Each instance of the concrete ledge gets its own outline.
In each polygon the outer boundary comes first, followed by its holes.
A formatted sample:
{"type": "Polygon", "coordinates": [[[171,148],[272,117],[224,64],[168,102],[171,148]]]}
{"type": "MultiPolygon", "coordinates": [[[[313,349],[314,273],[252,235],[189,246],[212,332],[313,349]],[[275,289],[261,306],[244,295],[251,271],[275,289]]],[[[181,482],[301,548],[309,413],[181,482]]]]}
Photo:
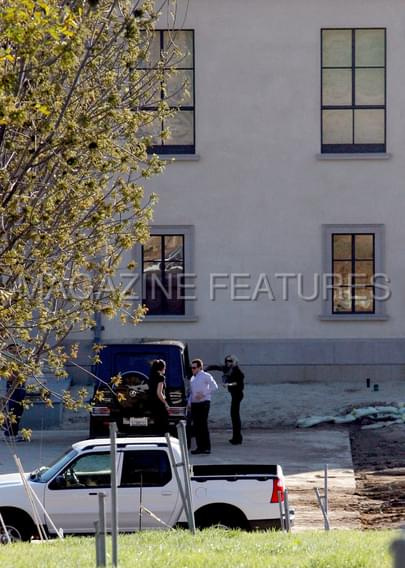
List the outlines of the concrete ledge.
{"type": "Polygon", "coordinates": [[[198,154],[159,154],[159,159],[164,160],[169,160],[173,162],[188,161],[199,161],[200,159],[200,155],[198,154]]]}
{"type": "Polygon", "coordinates": [[[391,153],[337,153],[335,154],[316,154],[316,159],[320,161],[330,161],[353,160],[387,160],[393,158],[391,153]]]}
{"type": "Polygon", "coordinates": [[[358,321],[362,322],[367,321],[387,321],[391,318],[387,315],[369,314],[337,314],[335,315],[319,315],[318,318],[321,321],[339,322],[343,322],[352,321],[350,322],[358,321]]]}

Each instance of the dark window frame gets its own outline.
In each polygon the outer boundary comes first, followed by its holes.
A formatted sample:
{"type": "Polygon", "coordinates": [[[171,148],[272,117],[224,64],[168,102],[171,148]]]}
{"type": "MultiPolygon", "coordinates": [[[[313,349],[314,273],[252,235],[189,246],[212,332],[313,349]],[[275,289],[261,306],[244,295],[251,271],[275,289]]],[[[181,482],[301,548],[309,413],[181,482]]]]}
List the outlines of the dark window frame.
{"type": "MultiPolygon", "coordinates": [[[[149,155],[154,153],[163,155],[174,154],[195,154],[195,140],[196,136],[195,119],[195,34],[194,29],[176,29],[172,30],[164,29],[155,29],[153,33],[159,33],[160,51],[164,50],[164,33],[188,32],[191,33],[192,39],[192,67],[184,67],[176,66],[176,70],[181,71],[192,71],[192,105],[169,105],[169,109],[176,109],[180,112],[192,112],[193,118],[193,129],[192,134],[193,140],[192,144],[186,145],[166,143],[163,139],[161,144],[154,144],[148,147],[147,151],[149,155]]],[[[141,110],[150,111],[157,111],[157,105],[147,105],[141,107],[141,110]]],[[[160,100],[165,100],[163,89],[160,89],[160,100]]],[[[162,119],[161,124],[162,131],[164,127],[164,122],[162,119]]],[[[169,67],[163,69],[170,69],[169,67]]]]}
{"type": "Polygon", "coordinates": [[[126,450],[123,455],[122,469],[120,483],[119,487],[122,488],[156,487],[163,487],[172,481],[173,477],[169,459],[167,453],[162,450],[136,450],[132,451],[126,450]],[[141,478],[143,483],[137,482],[131,483],[127,481],[128,472],[125,469],[132,458],[142,458],[142,456],[148,456],[150,459],[155,458],[155,462],[157,466],[156,471],[159,472],[160,477],[153,482],[145,476],[145,479],[141,478]],[[165,469],[162,466],[162,460],[164,461],[165,469]]]}
{"type": "Polygon", "coordinates": [[[349,232],[345,233],[340,232],[331,234],[331,251],[332,273],[335,276],[335,262],[351,262],[351,280],[350,285],[334,285],[334,289],[339,288],[351,288],[351,310],[339,310],[335,309],[335,301],[334,294],[332,294],[332,315],[349,314],[376,314],[375,284],[367,284],[359,285],[356,281],[356,262],[367,261],[368,263],[371,259],[373,263],[373,276],[376,272],[376,234],[371,232],[367,233],[353,233],[349,232]],[[344,258],[335,259],[334,238],[336,236],[351,236],[351,257],[346,259],[344,258]],[[372,258],[363,259],[360,257],[356,257],[356,236],[372,236],[372,258]],[[356,291],[360,288],[370,288],[374,291],[372,296],[373,302],[371,310],[362,310],[356,309],[356,291]]]}
{"type": "MultiPolygon", "coordinates": [[[[161,277],[160,279],[164,287],[166,283],[166,273],[165,268],[166,264],[165,251],[165,239],[172,237],[181,237],[182,241],[182,275],[186,274],[186,245],[185,241],[186,235],[183,233],[172,232],[174,233],[155,233],[151,232],[150,237],[159,237],[161,245],[160,250],[160,262],[162,266],[160,270],[161,277]]],[[[168,299],[164,293],[162,293],[161,300],[162,300],[161,307],[158,312],[154,309],[148,313],[151,315],[162,316],[184,316],[186,313],[185,299],[182,300],[182,307],[181,311],[175,311],[177,312],[170,311],[168,304],[168,299]]],[[[144,281],[144,246],[142,246],[141,253],[141,264],[143,283],[144,281]]],[[[142,297],[142,304],[148,307],[145,291],[146,291],[146,286],[144,282],[142,297]]]]}
{"type": "Polygon", "coordinates": [[[321,154],[354,153],[386,153],[387,131],[387,30],[383,27],[367,27],[359,28],[321,28],[321,35],[321,105],[321,154]],[[381,66],[376,66],[368,67],[355,65],[355,34],[357,30],[380,30],[384,32],[384,105],[356,105],[355,100],[356,88],[355,75],[356,69],[367,68],[381,68],[381,66]],[[349,69],[349,67],[329,67],[323,65],[323,33],[329,31],[338,31],[340,30],[351,31],[352,37],[352,59],[351,63],[352,83],[352,100],[351,105],[323,105],[323,73],[324,69],[349,69]],[[323,114],[325,110],[352,110],[353,130],[353,142],[350,144],[323,144],[323,114]],[[384,110],[384,143],[358,144],[354,143],[355,135],[355,110],[361,110],[363,109],[370,110],[379,109],[384,110]]]}

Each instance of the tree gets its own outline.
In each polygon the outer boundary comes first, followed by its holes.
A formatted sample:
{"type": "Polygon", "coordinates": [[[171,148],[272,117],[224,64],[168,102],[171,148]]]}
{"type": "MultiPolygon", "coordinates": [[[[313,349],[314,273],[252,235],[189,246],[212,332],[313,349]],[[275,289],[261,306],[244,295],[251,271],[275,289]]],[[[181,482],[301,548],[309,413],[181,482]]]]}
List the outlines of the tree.
{"type": "MultiPolygon", "coordinates": [[[[132,306],[119,286],[104,286],[120,265],[123,251],[146,241],[149,235],[148,226],[156,199],[154,193],[146,197],[140,181],[163,171],[163,164],[156,155],[148,156],[148,148],[152,143],[149,126],[159,124],[173,112],[159,94],[166,89],[167,67],[181,56],[173,33],[171,43],[155,62],[151,62],[150,47],[159,13],[153,0],[3,0],[0,16],[0,233],[0,377],[14,377],[13,384],[23,383],[28,375],[39,375],[44,359],[57,376],[64,376],[66,361],[77,356],[76,345],[67,353],[62,345],[69,333],[94,326],[96,312],[138,323],[144,312],[142,307],[132,306]],[[8,348],[18,344],[18,356],[8,348]],[[150,110],[154,100],[156,110],[150,110]]],[[[166,9],[171,26],[176,16],[173,0],[163,0],[160,7],[166,9]]],[[[4,419],[5,402],[0,403],[0,420],[4,419]]]]}

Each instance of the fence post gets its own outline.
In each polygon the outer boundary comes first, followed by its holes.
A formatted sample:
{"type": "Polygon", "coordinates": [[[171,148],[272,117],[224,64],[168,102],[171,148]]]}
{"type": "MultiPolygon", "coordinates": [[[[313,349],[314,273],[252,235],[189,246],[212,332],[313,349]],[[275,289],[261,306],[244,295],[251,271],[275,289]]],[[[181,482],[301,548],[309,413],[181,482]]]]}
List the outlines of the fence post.
{"type": "Polygon", "coordinates": [[[106,494],[103,492],[98,492],[99,516],[99,532],[98,536],[99,542],[99,565],[105,567],[106,565],[106,525],[105,504],[105,500],[106,494]]]}
{"type": "Polygon", "coordinates": [[[179,438],[183,466],[185,479],[185,496],[187,501],[189,512],[189,523],[191,532],[195,535],[195,520],[193,508],[192,490],[190,477],[191,473],[190,465],[188,457],[187,441],[186,432],[186,423],[183,419],[177,426],[177,430],[179,438]]]}
{"type": "Polygon", "coordinates": [[[404,530],[398,539],[392,542],[390,549],[393,556],[394,560],[393,568],[403,568],[405,565],[405,533],[404,530]]]}
{"type": "Polygon", "coordinates": [[[176,463],[175,457],[173,451],[171,443],[170,435],[166,432],[165,437],[167,442],[169,457],[172,469],[175,475],[178,488],[182,502],[182,508],[184,510],[189,528],[191,531],[191,521],[189,508],[185,493],[179,473],[177,468],[183,463],[176,463]]]}
{"type": "Polygon", "coordinates": [[[284,510],[285,522],[286,532],[290,532],[291,527],[290,525],[289,508],[288,489],[285,489],[284,494],[284,510]]]}
{"type": "Polygon", "coordinates": [[[279,506],[280,522],[280,524],[282,532],[285,532],[285,516],[283,512],[283,506],[281,498],[281,491],[278,491],[277,493],[279,506]]]}
{"type": "Polygon", "coordinates": [[[115,422],[110,422],[110,441],[111,463],[111,514],[112,553],[112,566],[116,567],[118,563],[118,514],[117,491],[116,465],[117,461],[116,456],[116,440],[117,426],[115,422]]]}
{"type": "Polygon", "coordinates": [[[100,538],[99,525],[99,521],[95,521],[94,523],[95,529],[95,536],[96,556],[96,567],[100,567],[100,538]]]}
{"type": "Polygon", "coordinates": [[[317,498],[324,520],[324,529],[326,530],[330,530],[330,528],[328,516],[325,511],[325,510],[322,497],[320,496],[318,488],[314,488],[317,498]]]}
{"type": "Polygon", "coordinates": [[[11,543],[11,540],[7,529],[2,516],[0,512],[0,523],[2,527],[4,533],[4,537],[3,536],[0,540],[0,544],[2,544],[4,539],[4,542],[11,543]]]}

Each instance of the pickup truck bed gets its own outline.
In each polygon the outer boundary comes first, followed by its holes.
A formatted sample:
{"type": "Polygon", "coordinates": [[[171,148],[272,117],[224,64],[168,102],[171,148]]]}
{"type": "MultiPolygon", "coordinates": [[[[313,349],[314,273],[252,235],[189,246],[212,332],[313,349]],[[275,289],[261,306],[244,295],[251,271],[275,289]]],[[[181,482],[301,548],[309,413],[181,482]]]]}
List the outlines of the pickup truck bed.
{"type": "Polygon", "coordinates": [[[215,479],[233,480],[244,479],[254,479],[262,481],[277,478],[277,465],[226,464],[210,464],[208,465],[194,465],[192,479],[199,482],[215,479]]]}

